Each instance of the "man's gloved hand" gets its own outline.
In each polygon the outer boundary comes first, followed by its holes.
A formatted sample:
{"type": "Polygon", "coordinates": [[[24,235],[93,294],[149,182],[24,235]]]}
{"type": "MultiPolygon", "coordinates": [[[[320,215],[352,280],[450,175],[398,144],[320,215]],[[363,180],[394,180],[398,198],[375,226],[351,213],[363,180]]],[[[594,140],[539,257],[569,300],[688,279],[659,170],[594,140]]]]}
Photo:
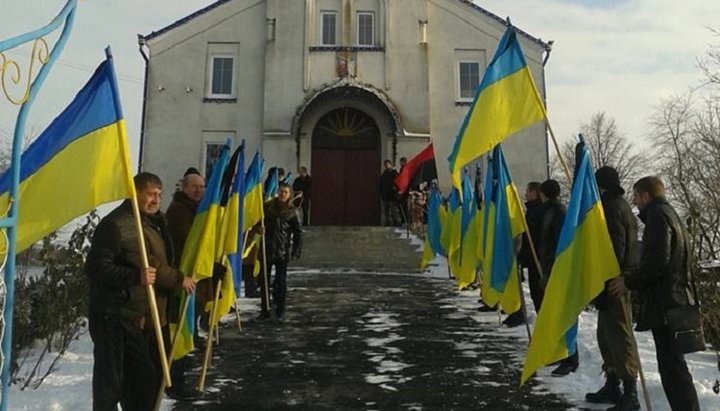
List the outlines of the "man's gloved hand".
{"type": "Polygon", "coordinates": [[[219,263],[214,263],[213,266],[213,271],[212,278],[213,284],[217,284],[220,280],[222,280],[227,270],[227,268],[223,265],[219,263]]]}
{"type": "Polygon", "coordinates": [[[300,257],[300,250],[294,250],[296,249],[292,250],[291,257],[293,259],[299,259],[300,257]]]}

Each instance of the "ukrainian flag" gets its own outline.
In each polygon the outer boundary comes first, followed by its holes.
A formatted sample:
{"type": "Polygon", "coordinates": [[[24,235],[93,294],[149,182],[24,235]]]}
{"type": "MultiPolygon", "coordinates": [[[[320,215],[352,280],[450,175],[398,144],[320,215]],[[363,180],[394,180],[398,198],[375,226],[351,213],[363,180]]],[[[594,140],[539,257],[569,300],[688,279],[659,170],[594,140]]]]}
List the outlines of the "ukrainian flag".
{"type": "MultiPolygon", "coordinates": [[[[201,200],[183,249],[180,262],[180,269],[185,275],[190,276],[196,281],[212,277],[214,263],[216,259],[216,251],[218,247],[218,225],[221,213],[220,207],[222,187],[223,172],[227,166],[230,148],[228,142],[222,150],[219,158],[214,167],[205,192],[201,200]]],[[[194,349],[193,339],[195,314],[194,315],[195,295],[191,293],[188,297],[187,308],[184,319],[177,335],[177,342],[173,342],[173,359],[182,358],[194,349]]],[[[175,334],[175,326],[171,331],[175,334]]]]}
{"type": "Polygon", "coordinates": [[[442,247],[447,253],[448,262],[451,272],[454,276],[458,275],[460,268],[460,254],[459,252],[461,244],[461,224],[462,210],[460,206],[460,194],[458,190],[453,187],[448,198],[448,208],[446,222],[442,229],[441,236],[441,241],[442,247]]]}
{"type": "Polygon", "coordinates": [[[263,161],[257,151],[247,171],[245,178],[245,185],[243,227],[243,231],[247,231],[264,219],[264,197],[262,179],[263,161]]]}
{"type": "Polygon", "coordinates": [[[441,244],[441,235],[443,226],[447,217],[447,212],[442,205],[442,198],[437,188],[432,186],[428,200],[428,222],[423,255],[420,266],[421,270],[425,269],[430,261],[437,255],[445,255],[445,251],[441,244]]]}
{"type": "Polygon", "coordinates": [[[463,200],[461,208],[461,227],[460,232],[461,246],[458,252],[458,259],[459,263],[456,278],[461,289],[475,281],[476,274],[478,266],[478,260],[476,254],[477,244],[479,236],[477,220],[477,205],[471,180],[467,172],[463,178],[462,194],[463,200]]]}
{"type": "Polygon", "coordinates": [[[244,212],[245,180],[244,158],[245,152],[245,142],[243,142],[236,153],[238,155],[235,175],[233,179],[233,184],[227,209],[236,214],[229,223],[230,230],[226,238],[226,244],[231,245],[234,237],[234,249],[231,247],[226,247],[226,251],[233,275],[234,289],[236,295],[240,294],[240,284],[242,284],[242,248],[244,240],[243,223],[244,212]]]}
{"type": "Polygon", "coordinates": [[[483,284],[482,288],[483,298],[487,305],[492,306],[498,303],[508,313],[516,312],[521,306],[517,260],[517,237],[527,230],[522,204],[512,179],[500,145],[494,147],[492,159],[489,163],[487,176],[485,197],[487,206],[484,211],[484,225],[483,284]]]}
{"type": "Polygon", "coordinates": [[[555,259],[544,298],[552,304],[543,304],[538,316],[521,379],[521,385],[540,368],[544,366],[565,358],[574,353],[576,348],[577,326],[577,317],[588,303],[603,290],[606,281],[618,275],[620,270],[609,235],[589,153],[582,142],[577,162],[576,172],[568,212],[561,232],[555,259]]]}
{"type": "MultiPolygon", "coordinates": [[[[90,79],[68,106],[28,148],[21,156],[20,182],[17,201],[18,222],[17,253],[25,250],[44,237],[78,216],[85,214],[101,204],[135,196],[129,158],[125,122],[122,111],[112,59],[108,59],[99,66],[90,79]]],[[[0,178],[0,210],[8,210],[12,200],[10,196],[11,174],[9,169],[0,178]]]]}
{"type": "Polygon", "coordinates": [[[488,152],[506,138],[537,122],[546,118],[545,109],[532,77],[513,27],[508,27],[499,44],[496,53],[486,71],[470,108],[457,135],[453,149],[448,159],[454,186],[461,187],[461,171],[464,166],[478,157],[488,152]]]}
{"type": "Polygon", "coordinates": [[[264,194],[265,194],[265,201],[269,201],[275,198],[277,194],[279,187],[279,172],[277,167],[273,167],[271,170],[270,180],[264,194]]]}

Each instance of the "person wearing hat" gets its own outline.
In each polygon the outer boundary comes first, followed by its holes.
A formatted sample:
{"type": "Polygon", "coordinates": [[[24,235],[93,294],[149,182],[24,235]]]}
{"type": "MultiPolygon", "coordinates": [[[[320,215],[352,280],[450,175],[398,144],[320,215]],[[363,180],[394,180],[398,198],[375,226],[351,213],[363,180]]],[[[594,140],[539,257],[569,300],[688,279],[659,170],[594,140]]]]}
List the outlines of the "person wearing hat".
{"type": "MultiPolygon", "coordinates": [[[[542,183],[540,189],[541,200],[543,203],[543,214],[540,239],[539,252],[539,257],[544,278],[543,283],[544,289],[552,270],[555,260],[556,251],[559,241],[562,228],[567,211],[565,206],[560,202],[559,198],[561,191],[559,183],[553,179],[549,179],[542,183]]],[[[551,372],[553,376],[564,376],[576,370],[579,364],[579,356],[577,351],[577,347],[575,347],[574,353],[568,357],[558,362],[558,366],[551,372]]]]}
{"type": "MultiPolygon", "coordinates": [[[[603,361],[602,369],[605,373],[605,384],[597,392],[587,393],[585,397],[588,402],[615,404],[610,410],[636,411],[640,409],[636,387],[639,365],[638,355],[635,348],[632,327],[632,308],[629,294],[615,296],[608,292],[607,288],[595,299],[594,304],[598,310],[597,339],[603,361]],[[621,380],[624,388],[622,393],[620,389],[621,380]]],[[[623,196],[625,192],[620,183],[617,171],[609,166],[603,166],[596,171],[595,176],[600,193],[608,230],[619,265],[623,274],[631,273],[636,267],[638,262],[637,223],[630,206],[623,196]]]]}

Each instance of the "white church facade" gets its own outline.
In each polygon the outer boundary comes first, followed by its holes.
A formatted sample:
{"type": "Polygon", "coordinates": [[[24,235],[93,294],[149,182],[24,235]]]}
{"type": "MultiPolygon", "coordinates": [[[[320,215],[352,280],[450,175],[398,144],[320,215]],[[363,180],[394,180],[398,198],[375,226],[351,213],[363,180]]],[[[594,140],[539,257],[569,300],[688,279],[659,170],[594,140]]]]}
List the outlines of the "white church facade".
{"type": "MultiPolygon", "coordinates": [[[[396,163],[400,157],[410,157],[433,141],[441,188],[447,189],[450,180],[446,160],[480,80],[507,26],[504,19],[467,0],[221,0],[151,34],[138,36],[142,54],[146,61],[145,93],[140,154],[140,169],[157,173],[165,182],[175,182],[190,165],[207,172],[222,143],[231,138],[236,146],[245,139],[247,162],[258,149],[269,166],[283,167],[297,175],[297,168],[306,165],[313,179],[311,220],[315,224],[371,225],[380,223],[378,183],[384,158],[396,163]]],[[[544,124],[538,124],[507,140],[503,145],[515,182],[522,187],[528,181],[547,178],[548,149],[544,124]]],[[[520,30],[519,38],[537,86],[543,96],[545,87],[544,64],[549,52],[548,44],[520,30]]]]}

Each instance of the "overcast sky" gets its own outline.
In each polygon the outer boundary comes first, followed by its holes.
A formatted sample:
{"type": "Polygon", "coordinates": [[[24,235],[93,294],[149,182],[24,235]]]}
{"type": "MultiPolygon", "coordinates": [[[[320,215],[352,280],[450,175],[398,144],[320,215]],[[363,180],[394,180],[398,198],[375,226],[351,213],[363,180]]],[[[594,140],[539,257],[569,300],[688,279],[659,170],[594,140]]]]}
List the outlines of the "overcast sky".
{"type": "MultiPolygon", "coordinates": [[[[587,121],[594,112],[603,111],[616,119],[620,130],[635,141],[643,144],[647,118],[661,97],[681,92],[701,82],[695,60],[704,54],[710,43],[720,44],[720,38],[714,37],[709,28],[720,29],[720,2],[711,0],[477,0],[477,4],[502,17],[510,16],[516,26],[546,41],[554,39],[554,46],[546,70],[549,112],[554,130],[562,140],[576,134],[580,124],[587,121]]],[[[113,48],[127,123],[131,141],[132,158],[136,160],[141,113],[144,64],[137,47],[137,33],[147,34],[213,2],[209,0],[81,0],[70,40],[58,65],[54,67],[30,115],[28,127],[40,131],[65,107],[104,57],[103,50],[108,43],[113,48]]],[[[0,38],[8,38],[46,24],[64,5],[64,0],[0,0],[0,38]]],[[[16,111],[0,96],[0,130],[11,131],[16,111]]],[[[22,53],[29,53],[29,48],[15,50],[8,56],[17,58],[22,53]]]]}

